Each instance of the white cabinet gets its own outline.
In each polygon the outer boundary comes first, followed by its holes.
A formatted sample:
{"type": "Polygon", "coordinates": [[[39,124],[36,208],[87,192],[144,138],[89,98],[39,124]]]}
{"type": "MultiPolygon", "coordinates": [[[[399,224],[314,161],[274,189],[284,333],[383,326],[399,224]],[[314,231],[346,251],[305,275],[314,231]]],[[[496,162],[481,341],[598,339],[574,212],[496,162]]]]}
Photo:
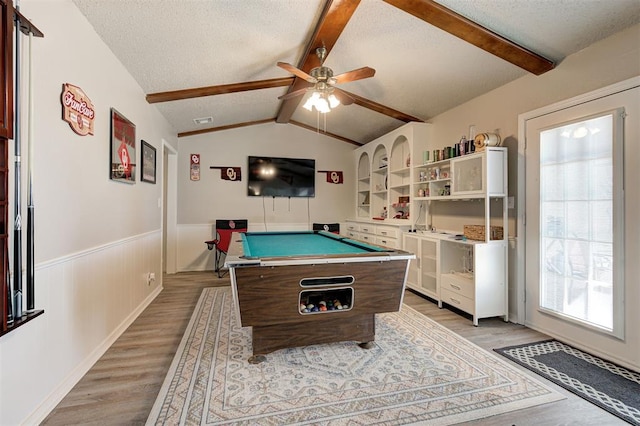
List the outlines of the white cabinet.
{"type": "Polygon", "coordinates": [[[396,226],[384,225],[375,225],[375,236],[376,234],[375,244],[387,247],[401,249],[402,247],[402,243],[401,239],[402,233],[400,227],[396,226]]]}
{"type": "Polygon", "coordinates": [[[358,223],[354,222],[348,222],[350,221],[346,222],[345,230],[341,233],[345,236],[352,239],[359,240],[360,240],[359,225],[358,223]]]}
{"type": "Polygon", "coordinates": [[[403,250],[410,252],[416,255],[416,259],[410,261],[407,282],[408,287],[435,300],[440,304],[440,272],[439,261],[440,241],[413,233],[405,233],[403,237],[403,250]]]}
{"type": "Polygon", "coordinates": [[[500,196],[505,196],[507,188],[506,166],[506,157],[507,153],[506,148],[487,148],[485,151],[470,155],[455,158],[450,160],[451,164],[452,181],[451,196],[477,195],[500,196]]]}
{"type": "Polygon", "coordinates": [[[496,241],[488,243],[481,243],[447,240],[441,242],[441,269],[447,273],[441,273],[441,302],[473,315],[473,324],[477,326],[480,318],[502,316],[508,321],[507,296],[507,243],[503,241],[496,241]]]}
{"type": "Polygon", "coordinates": [[[397,249],[402,249],[402,234],[409,229],[408,225],[377,224],[369,221],[358,221],[350,220],[346,222],[345,230],[343,233],[346,237],[381,246],[397,249]]]}
{"type": "Polygon", "coordinates": [[[473,324],[477,326],[480,318],[501,316],[508,321],[507,292],[507,241],[482,242],[456,239],[455,235],[440,233],[405,233],[403,237],[403,250],[416,254],[416,259],[410,261],[407,283],[408,287],[436,301],[441,307],[445,304],[466,312],[473,316],[473,324]]]}
{"type": "Polygon", "coordinates": [[[421,273],[420,282],[422,291],[426,294],[437,299],[440,291],[440,265],[439,261],[440,255],[440,241],[427,238],[423,238],[420,245],[421,261],[421,273]]]}

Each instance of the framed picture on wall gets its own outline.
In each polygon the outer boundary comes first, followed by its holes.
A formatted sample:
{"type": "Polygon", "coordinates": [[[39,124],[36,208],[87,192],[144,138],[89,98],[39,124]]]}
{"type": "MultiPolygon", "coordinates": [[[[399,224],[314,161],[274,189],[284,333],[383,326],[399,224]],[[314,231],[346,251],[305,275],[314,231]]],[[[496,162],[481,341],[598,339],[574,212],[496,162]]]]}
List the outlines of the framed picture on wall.
{"type": "Polygon", "coordinates": [[[150,144],[143,140],[141,140],[141,181],[156,184],[156,149],[150,144]]]}
{"type": "Polygon", "coordinates": [[[115,109],[111,107],[111,124],[110,147],[110,179],[116,181],[134,184],[135,182],[136,166],[135,162],[136,152],[135,125],[127,119],[115,109]]]}

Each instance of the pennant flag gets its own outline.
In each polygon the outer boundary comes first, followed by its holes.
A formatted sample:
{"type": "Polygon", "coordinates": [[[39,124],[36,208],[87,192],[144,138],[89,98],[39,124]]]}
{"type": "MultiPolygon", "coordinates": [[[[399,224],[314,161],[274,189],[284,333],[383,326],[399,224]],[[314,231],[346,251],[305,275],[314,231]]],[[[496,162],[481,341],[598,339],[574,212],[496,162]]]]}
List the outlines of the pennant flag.
{"type": "Polygon", "coordinates": [[[190,159],[190,179],[193,181],[199,181],[200,179],[200,154],[191,154],[190,159]]]}
{"type": "Polygon", "coordinates": [[[210,169],[220,169],[221,173],[221,179],[224,180],[237,181],[241,181],[241,167],[219,166],[210,166],[210,169]]]}
{"type": "Polygon", "coordinates": [[[341,171],[318,171],[318,173],[325,173],[326,175],[326,182],[328,183],[339,184],[343,184],[344,180],[343,179],[343,172],[341,171]]]}

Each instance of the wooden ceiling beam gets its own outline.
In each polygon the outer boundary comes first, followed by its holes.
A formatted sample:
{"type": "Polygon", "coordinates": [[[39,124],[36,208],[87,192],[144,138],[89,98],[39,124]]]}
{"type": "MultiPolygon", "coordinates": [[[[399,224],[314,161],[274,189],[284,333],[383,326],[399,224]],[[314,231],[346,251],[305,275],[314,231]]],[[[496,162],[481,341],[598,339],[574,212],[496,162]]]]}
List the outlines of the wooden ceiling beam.
{"type": "Polygon", "coordinates": [[[294,120],[290,120],[288,124],[292,124],[312,131],[321,134],[352,144],[358,146],[362,146],[363,144],[347,138],[325,131],[316,127],[305,124],[294,120]]]}
{"type": "Polygon", "coordinates": [[[146,94],[146,101],[151,104],[154,103],[171,101],[223,94],[234,93],[238,92],[288,86],[295,82],[293,77],[280,78],[247,82],[237,83],[179,90],[146,94]]]}
{"type": "MultiPolygon", "coordinates": [[[[304,55],[299,64],[298,68],[308,73],[314,68],[320,65],[320,61],[316,54],[316,49],[325,46],[328,55],[352,16],[359,4],[361,0],[328,0],[323,11],[309,43],[308,44],[304,55]]],[[[297,97],[291,99],[283,100],[277,115],[276,122],[281,123],[288,123],[297,107],[302,99],[302,97],[297,97]]],[[[295,81],[291,86],[288,93],[307,87],[308,84],[305,80],[295,77],[295,81]]]]}
{"type": "Polygon", "coordinates": [[[408,122],[424,122],[424,120],[417,118],[386,106],[367,99],[355,94],[346,91],[342,89],[340,90],[353,99],[355,104],[374,111],[388,116],[401,121],[408,122]]]}
{"type": "Polygon", "coordinates": [[[210,128],[202,129],[191,131],[181,132],[176,135],[179,137],[184,137],[220,131],[249,126],[274,122],[273,118],[268,119],[259,120],[248,122],[239,123],[228,125],[210,128]]]}
{"type": "Polygon", "coordinates": [[[553,62],[501,36],[486,28],[439,4],[432,0],[384,0],[385,2],[398,8],[486,51],[536,75],[540,75],[554,68],[553,62]]]}

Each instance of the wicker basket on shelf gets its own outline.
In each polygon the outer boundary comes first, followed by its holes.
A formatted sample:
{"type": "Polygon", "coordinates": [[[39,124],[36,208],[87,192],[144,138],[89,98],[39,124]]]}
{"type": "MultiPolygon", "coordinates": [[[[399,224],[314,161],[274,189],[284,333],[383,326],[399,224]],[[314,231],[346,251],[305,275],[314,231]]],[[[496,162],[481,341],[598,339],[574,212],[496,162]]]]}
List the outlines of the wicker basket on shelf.
{"type": "MultiPolygon", "coordinates": [[[[464,225],[464,236],[468,239],[472,240],[485,241],[485,225],[464,225]]],[[[490,226],[490,240],[502,240],[504,235],[503,228],[502,226],[490,226]]]]}

